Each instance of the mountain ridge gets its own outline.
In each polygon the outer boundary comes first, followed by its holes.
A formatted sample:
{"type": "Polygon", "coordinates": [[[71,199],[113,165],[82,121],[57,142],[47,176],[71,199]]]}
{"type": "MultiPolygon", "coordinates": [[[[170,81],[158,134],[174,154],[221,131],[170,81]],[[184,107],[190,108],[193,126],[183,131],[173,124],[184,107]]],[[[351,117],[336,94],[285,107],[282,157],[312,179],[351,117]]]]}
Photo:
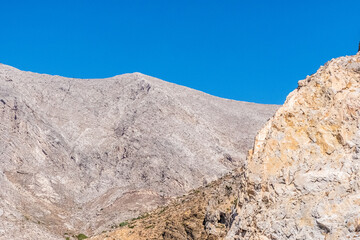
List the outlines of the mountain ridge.
{"type": "Polygon", "coordinates": [[[133,217],[167,203],[173,198],[225,175],[235,167],[243,164],[246,153],[258,129],[273,113],[278,106],[249,103],[223,99],[141,74],[127,74],[104,79],[78,79],[26,72],[0,64],[0,97],[1,101],[0,128],[2,132],[0,140],[0,182],[2,187],[0,207],[2,211],[0,225],[0,239],[19,239],[23,236],[32,239],[61,239],[65,232],[92,234],[99,233],[115,223],[133,217]]]}
{"type": "Polygon", "coordinates": [[[257,134],[253,148],[249,151],[247,162],[240,168],[205,189],[201,188],[198,193],[181,199],[168,207],[172,210],[155,212],[140,220],[129,221],[130,226],[115,226],[120,229],[95,236],[91,239],[214,239],[272,240],[277,239],[314,239],[319,240],[356,239],[360,237],[359,195],[360,185],[359,175],[360,121],[360,52],[356,55],[331,59],[314,74],[298,82],[298,88],[289,94],[283,106],[278,109],[274,115],[257,134]],[[186,199],[191,199],[194,203],[188,204],[186,199]],[[158,218],[163,219],[159,223],[158,218]]]}

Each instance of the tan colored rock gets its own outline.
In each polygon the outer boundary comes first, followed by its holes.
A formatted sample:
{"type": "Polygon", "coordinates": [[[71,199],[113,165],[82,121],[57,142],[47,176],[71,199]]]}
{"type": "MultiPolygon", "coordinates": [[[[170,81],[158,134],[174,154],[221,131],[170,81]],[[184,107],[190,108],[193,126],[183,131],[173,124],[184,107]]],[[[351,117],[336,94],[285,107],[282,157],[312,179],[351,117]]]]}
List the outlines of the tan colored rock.
{"type": "Polygon", "coordinates": [[[73,79],[21,71],[5,65],[0,66],[0,239],[63,239],[63,233],[75,234],[82,233],[88,235],[101,232],[111,226],[167,203],[173,198],[221,177],[235,167],[243,165],[247,150],[252,144],[256,132],[274,112],[277,106],[255,104],[222,99],[138,73],[126,74],[105,79],[73,79]]]}
{"type": "Polygon", "coordinates": [[[332,60],[319,69],[315,74],[299,82],[299,87],[290,94],[284,104],[256,137],[255,146],[248,158],[247,173],[240,187],[241,192],[239,214],[227,235],[227,239],[323,239],[327,240],[360,238],[360,194],[359,163],[360,151],[360,54],[353,56],[343,57],[332,60]]]}
{"type": "Polygon", "coordinates": [[[140,240],[144,239],[148,240],[169,239],[203,239],[210,240],[223,239],[226,235],[228,229],[231,225],[236,215],[235,207],[238,199],[238,191],[236,188],[240,183],[241,179],[240,175],[244,173],[235,171],[212,183],[205,187],[201,187],[182,197],[177,198],[164,208],[160,208],[141,217],[118,224],[104,233],[90,238],[92,240],[140,240]]]}

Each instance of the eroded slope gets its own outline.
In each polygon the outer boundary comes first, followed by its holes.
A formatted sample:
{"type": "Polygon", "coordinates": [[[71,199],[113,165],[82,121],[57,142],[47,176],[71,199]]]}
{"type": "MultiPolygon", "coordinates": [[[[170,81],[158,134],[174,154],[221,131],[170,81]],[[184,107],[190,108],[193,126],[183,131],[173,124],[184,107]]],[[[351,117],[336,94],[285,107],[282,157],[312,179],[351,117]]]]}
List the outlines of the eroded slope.
{"type": "Polygon", "coordinates": [[[138,73],[122,75],[106,79],[73,79],[21,71],[5,65],[0,65],[0,164],[0,239],[61,239],[64,233],[76,234],[81,232],[88,235],[101,232],[112,224],[138,215],[166,203],[172,198],[216,179],[242,164],[247,150],[251,145],[257,130],[273,113],[277,107],[222,99],[138,73]]]}
{"type": "Polygon", "coordinates": [[[241,182],[241,171],[237,171],[223,177],[218,180],[213,182],[205,187],[201,187],[193,191],[188,195],[175,199],[168,205],[155,210],[138,218],[119,223],[114,224],[111,229],[100,235],[90,238],[93,240],[135,240],[146,239],[150,240],[167,239],[207,239],[212,240],[224,238],[236,215],[236,206],[238,199],[238,187],[241,182]]]}

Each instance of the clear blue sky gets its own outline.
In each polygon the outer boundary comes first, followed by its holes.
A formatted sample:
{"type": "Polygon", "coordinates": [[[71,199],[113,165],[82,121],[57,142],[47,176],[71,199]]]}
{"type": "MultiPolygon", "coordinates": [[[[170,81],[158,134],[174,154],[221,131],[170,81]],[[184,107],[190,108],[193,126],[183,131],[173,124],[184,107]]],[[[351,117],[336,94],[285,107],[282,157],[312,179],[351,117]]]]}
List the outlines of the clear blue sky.
{"type": "Polygon", "coordinates": [[[305,0],[301,1],[277,0],[242,1],[220,0],[216,1],[208,0],[162,0],[97,1],[91,0],[31,1],[3,0],[0,6],[0,62],[29,71],[81,78],[102,78],[130,72],[140,72],[222,97],[253,102],[282,104],[288,93],[298,86],[296,82],[315,72],[319,66],[332,58],[356,53],[360,36],[360,0],[305,0]]]}

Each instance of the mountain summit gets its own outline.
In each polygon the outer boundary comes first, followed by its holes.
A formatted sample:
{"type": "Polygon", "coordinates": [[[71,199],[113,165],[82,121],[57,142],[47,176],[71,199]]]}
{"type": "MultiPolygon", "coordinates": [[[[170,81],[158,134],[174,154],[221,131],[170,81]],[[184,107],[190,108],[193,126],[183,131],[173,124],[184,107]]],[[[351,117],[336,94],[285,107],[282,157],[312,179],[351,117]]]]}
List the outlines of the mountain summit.
{"type": "Polygon", "coordinates": [[[235,239],[253,240],[312,239],[317,240],[360,239],[360,129],[360,53],[354,56],[341,57],[330,61],[323,66],[314,74],[299,82],[297,89],[290,93],[286,101],[258,134],[253,148],[249,153],[246,164],[229,175],[204,188],[169,205],[168,209],[155,211],[143,219],[129,222],[130,226],[122,227],[115,231],[92,238],[99,240],[108,236],[117,239],[235,239]]]}
{"type": "Polygon", "coordinates": [[[138,73],[126,74],[105,79],[75,79],[21,71],[5,65],[0,65],[0,117],[1,121],[0,160],[0,239],[63,239],[63,233],[75,234],[79,233],[92,234],[99,233],[110,226],[167,203],[173,198],[217,179],[235,168],[244,165],[247,151],[252,145],[255,134],[278,107],[274,105],[264,105],[223,99],[138,73]]]}

